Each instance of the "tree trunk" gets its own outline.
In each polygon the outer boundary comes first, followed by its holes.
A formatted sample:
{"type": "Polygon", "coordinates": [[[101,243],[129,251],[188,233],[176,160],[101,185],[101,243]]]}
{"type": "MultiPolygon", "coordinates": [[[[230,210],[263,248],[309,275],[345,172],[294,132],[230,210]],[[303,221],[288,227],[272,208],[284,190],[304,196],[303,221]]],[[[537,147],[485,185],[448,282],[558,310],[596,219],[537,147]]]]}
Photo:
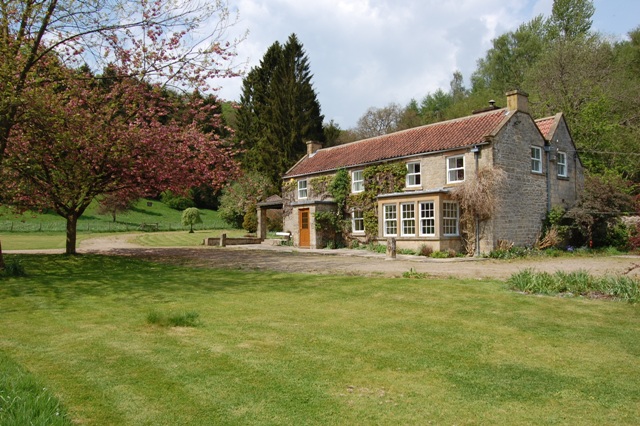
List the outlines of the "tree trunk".
{"type": "Polygon", "coordinates": [[[71,215],[66,218],[66,255],[73,255],[77,254],[76,250],[77,230],[77,225],[78,215],[71,215]]]}

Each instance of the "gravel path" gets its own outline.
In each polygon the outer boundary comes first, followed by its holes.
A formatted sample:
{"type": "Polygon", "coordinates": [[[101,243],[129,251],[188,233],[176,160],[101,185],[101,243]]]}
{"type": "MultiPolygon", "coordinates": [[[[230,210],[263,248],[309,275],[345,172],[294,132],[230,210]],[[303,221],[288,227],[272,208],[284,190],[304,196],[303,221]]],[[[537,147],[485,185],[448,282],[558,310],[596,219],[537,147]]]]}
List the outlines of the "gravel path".
{"type": "Polygon", "coordinates": [[[320,274],[341,274],[371,276],[399,276],[410,270],[438,277],[452,277],[478,279],[491,278],[506,279],[514,273],[529,268],[546,272],[584,270],[594,275],[613,274],[626,274],[631,276],[640,277],[640,256],[570,257],[532,259],[500,260],[467,258],[445,259],[434,259],[417,256],[398,255],[397,260],[387,260],[385,255],[362,250],[313,250],[267,245],[253,245],[229,247],[157,248],[143,247],[130,242],[131,235],[117,235],[119,236],[100,237],[83,241],[77,250],[81,253],[105,253],[117,255],[140,257],[151,260],[201,267],[229,268],[249,270],[268,270],[320,274]]]}

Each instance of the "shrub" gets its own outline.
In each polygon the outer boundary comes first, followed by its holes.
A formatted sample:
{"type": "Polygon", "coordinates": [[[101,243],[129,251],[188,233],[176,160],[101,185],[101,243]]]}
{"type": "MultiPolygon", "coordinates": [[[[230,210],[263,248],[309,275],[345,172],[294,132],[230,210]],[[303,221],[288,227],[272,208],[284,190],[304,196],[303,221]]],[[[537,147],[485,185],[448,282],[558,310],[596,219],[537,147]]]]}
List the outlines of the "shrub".
{"type": "Polygon", "coordinates": [[[417,255],[422,256],[430,257],[433,253],[433,249],[432,247],[425,244],[423,244],[419,247],[417,255]]]}
{"type": "Polygon", "coordinates": [[[384,245],[376,243],[371,243],[367,244],[367,250],[382,254],[386,253],[386,245],[384,245]]]}
{"type": "Polygon", "coordinates": [[[255,205],[254,208],[249,208],[245,214],[244,219],[242,225],[243,229],[251,233],[256,233],[258,225],[258,220],[257,213],[255,205]]]}
{"type": "Polygon", "coordinates": [[[283,215],[282,210],[267,210],[267,227],[268,231],[275,232],[283,232],[283,215]]]}
{"type": "Polygon", "coordinates": [[[227,223],[235,228],[242,228],[244,219],[246,214],[249,210],[255,210],[257,203],[265,200],[270,195],[279,192],[272,185],[269,179],[258,173],[250,172],[245,174],[235,182],[225,188],[220,199],[220,205],[218,210],[221,218],[227,223]]]}
{"type": "Polygon", "coordinates": [[[432,258],[441,259],[450,257],[448,251],[443,251],[437,250],[439,251],[434,251],[431,255],[432,258]]]}
{"type": "Polygon", "coordinates": [[[194,201],[189,197],[176,195],[171,191],[164,191],[161,195],[161,200],[164,204],[173,209],[180,210],[184,210],[191,207],[195,207],[194,201]]]}

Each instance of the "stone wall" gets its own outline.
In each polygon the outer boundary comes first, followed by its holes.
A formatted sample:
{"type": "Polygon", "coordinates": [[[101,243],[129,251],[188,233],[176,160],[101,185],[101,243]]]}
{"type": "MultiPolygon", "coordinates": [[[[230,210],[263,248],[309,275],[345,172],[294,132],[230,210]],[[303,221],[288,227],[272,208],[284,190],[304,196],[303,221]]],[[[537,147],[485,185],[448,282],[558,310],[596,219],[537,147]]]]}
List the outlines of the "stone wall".
{"type": "Polygon", "coordinates": [[[506,172],[506,178],[498,193],[499,200],[494,220],[487,226],[487,238],[484,242],[482,250],[489,251],[494,248],[498,240],[506,240],[518,246],[530,246],[534,244],[541,229],[542,222],[546,216],[547,206],[546,176],[547,168],[544,149],[545,142],[536,125],[529,115],[521,112],[511,112],[513,116],[495,137],[492,143],[492,153],[494,165],[506,172]],[[531,146],[539,147],[542,151],[542,173],[531,172],[531,146]]]}
{"type": "Polygon", "coordinates": [[[551,140],[552,154],[551,152],[550,183],[551,201],[552,207],[559,206],[567,210],[574,206],[584,186],[584,171],[567,127],[565,121],[561,120],[558,127],[551,140]],[[560,177],[557,173],[557,151],[565,152],[567,159],[567,177],[560,177]]]}

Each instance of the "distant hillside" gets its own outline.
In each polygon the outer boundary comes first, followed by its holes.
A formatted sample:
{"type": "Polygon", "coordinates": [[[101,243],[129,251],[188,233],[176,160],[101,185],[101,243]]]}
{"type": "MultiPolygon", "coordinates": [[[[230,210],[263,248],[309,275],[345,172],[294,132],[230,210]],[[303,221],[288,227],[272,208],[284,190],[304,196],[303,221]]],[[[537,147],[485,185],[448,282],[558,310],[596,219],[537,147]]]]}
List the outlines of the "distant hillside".
{"type": "MultiPolygon", "coordinates": [[[[97,202],[92,203],[78,222],[78,232],[109,232],[157,229],[163,231],[188,229],[180,224],[182,211],[175,210],[156,200],[140,199],[130,211],[116,215],[116,221],[109,215],[102,215],[97,213],[98,206],[97,202]]],[[[0,232],[30,232],[45,231],[52,232],[65,232],[65,220],[53,212],[36,212],[28,211],[22,214],[17,214],[7,207],[0,206],[0,232]]],[[[230,226],[220,218],[217,211],[200,209],[203,222],[193,228],[198,229],[228,229],[230,226]]]]}

